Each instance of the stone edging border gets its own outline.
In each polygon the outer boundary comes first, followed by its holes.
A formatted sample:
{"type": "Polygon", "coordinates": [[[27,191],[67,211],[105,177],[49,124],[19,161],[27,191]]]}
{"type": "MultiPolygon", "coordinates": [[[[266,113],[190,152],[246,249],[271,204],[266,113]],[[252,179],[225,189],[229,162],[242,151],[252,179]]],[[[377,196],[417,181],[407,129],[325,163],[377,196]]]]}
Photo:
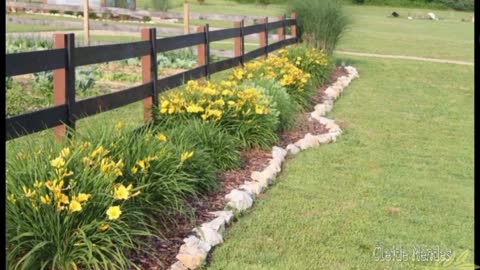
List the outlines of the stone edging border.
{"type": "Polygon", "coordinates": [[[233,190],[225,196],[227,203],[224,209],[232,209],[223,211],[208,212],[216,217],[212,220],[203,224],[192,230],[193,234],[184,239],[184,244],[180,247],[179,252],[176,257],[178,261],[170,266],[169,270],[191,270],[199,268],[202,265],[211,249],[215,246],[223,242],[223,234],[225,230],[225,226],[230,224],[233,221],[235,213],[241,212],[253,206],[253,202],[256,195],[263,193],[281,171],[281,167],[287,155],[295,155],[303,150],[323,144],[334,142],[341,135],[342,131],[335,121],[323,116],[332,109],[335,101],[350,83],[354,79],[359,77],[358,73],[355,67],[351,66],[345,66],[348,76],[341,76],[325,90],[326,99],[323,102],[316,105],[314,111],[310,113],[309,121],[315,120],[327,127],[328,133],[314,135],[307,133],[304,137],[293,144],[289,144],[286,149],[276,146],[272,147],[272,159],[270,159],[269,164],[263,171],[253,171],[250,177],[252,181],[245,181],[244,184],[233,190]]]}

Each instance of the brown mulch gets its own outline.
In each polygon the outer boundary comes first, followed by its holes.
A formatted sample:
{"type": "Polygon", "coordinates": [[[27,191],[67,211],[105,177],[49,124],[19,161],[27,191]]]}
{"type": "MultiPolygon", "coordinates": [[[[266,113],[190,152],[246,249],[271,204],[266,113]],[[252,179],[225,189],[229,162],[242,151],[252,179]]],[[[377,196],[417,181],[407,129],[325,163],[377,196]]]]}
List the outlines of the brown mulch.
{"type": "MultiPolygon", "coordinates": [[[[210,221],[214,217],[207,212],[223,210],[226,201],[224,196],[234,189],[241,185],[246,181],[250,181],[250,176],[252,171],[261,171],[268,165],[268,161],[271,157],[271,151],[254,148],[242,152],[243,163],[240,169],[224,171],[219,175],[220,187],[218,190],[200,198],[193,198],[188,201],[189,206],[192,208],[194,220],[179,214],[175,224],[170,224],[166,226],[170,229],[165,234],[165,240],[146,239],[149,245],[153,247],[156,252],[150,256],[139,251],[139,254],[131,254],[135,261],[138,265],[142,265],[144,269],[160,270],[167,269],[176,261],[176,256],[180,247],[183,243],[183,239],[187,237],[191,234],[192,229],[201,224],[210,221]]],[[[326,128],[316,121],[308,121],[309,113],[302,113],[298,119],[298,126],[293,130],[280,134],[280,145],[283,147],[304,137],[305,133],[319,134],[327,132],[326,128]]],[[[330,77],[326,85],[330,84],[335,81],[337,77],[348,74],[343,67],[337,67],[330,77]]],[[[320,103],[326,86],[320,86],[318,93],[313,99],[315,103],[320,103]]]]}

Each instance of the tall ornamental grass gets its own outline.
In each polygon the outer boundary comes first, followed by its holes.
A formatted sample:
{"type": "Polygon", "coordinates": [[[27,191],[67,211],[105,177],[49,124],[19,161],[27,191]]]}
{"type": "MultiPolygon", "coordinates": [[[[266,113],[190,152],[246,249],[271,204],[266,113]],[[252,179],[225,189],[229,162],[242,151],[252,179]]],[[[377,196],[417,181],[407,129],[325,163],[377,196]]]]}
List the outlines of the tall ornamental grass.
{"type": "Polygon", "coordinates": [[[304,1],[306,0],[290,0],[288,4],[289,12],[297,12],[298,28],[301,40],[308,44],[324,50],[327,54],[332,54],[333,51],[350,23],[350,19],[344,12],[342,5],[342,1],[338,0],[304,1]]]}

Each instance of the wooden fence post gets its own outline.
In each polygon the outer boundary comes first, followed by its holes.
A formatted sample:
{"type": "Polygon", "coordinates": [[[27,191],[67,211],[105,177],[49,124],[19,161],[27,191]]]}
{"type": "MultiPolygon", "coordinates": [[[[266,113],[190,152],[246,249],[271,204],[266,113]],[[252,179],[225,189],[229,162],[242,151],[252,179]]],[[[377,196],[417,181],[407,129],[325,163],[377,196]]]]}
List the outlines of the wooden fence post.
{"type": "MultiPolygon", "coordinates": [[[[297,26],[297,22],[296,20],[295,24],[291,25],[291,33],[294,39],[295,37],[296,41],[297,43],[298,41],[298,33],[297,26]]],[[[297,19],[297,14],[295,13],[291,13],[291,19],[297,19]]]]}
{"type": "Polygon", "coordinates": [[[190,29],[189,18],[190,18],[189,13],[189,5],[187,1],[185,1],[184,4],[184,34],[188,34],[190,33],[190,29]]]}
{"type": "Polygon", "coordinates": [[[54,94],[54,105],[60,105],[67,104],[67,122],[63,125],[58,126],[54,128],[55,140],[62,141],[68,133],[67,127],[74,129],[75,127],[75,120],[73,117],[72,111],[75,101],[75,75],[74,50],[75,41],[74,34],[66,34],[60,33],[58,34],[54,34],[54,48],[65,48],[67,59],[65,68],[57,69],[53,70],[54,94]]]}
{"type": "Polygon", "coordinates": [[[89,46],[89,0],[84,0],[83,3],[83,7],[84,33],[84,46],[89,46]]]}
{"type": "Polygon", "coordinates": [[[278,40],[281,41],[285,40],[285,17],[287,16],[280,16],[279,19],[280,20],[282,21],[282,28],[281,26],[278,30],[278,40]]]}
{"type": "Polygon", "coordinates": [[[146,123],[152,121],[152,105],[158,106],[158,102],[157,81],[158,76],[156,56],[157,56],[156,39],[156,28],[149,28],[147,29],[142,29],[141,34],[142,40],[149,40],[151,44],[151,53],[148,55],[142,56],[142,73],[143,83],[152,82],[152,95],[144,99],[144,120],[146,123]]]}
{"type": "MultiPolygon", "coordinates": [[[[207,43],[205,38],[205,42],[202,43],[198,45],[198,55],[197,53],[198,65],[201,66],[206,65],[207,63],[206,55],[207,51],[207,43]]],[[[205,26],[198,26],[197,28],[197,32],[205,32],[206,28],[205,26]]]]}
{"type": "Polygon", "coordinates": [[[268,45],[268,33],[267,29],[268,17],[267,18],[259,19],[259,23],[261,24],[265,24],[265,28],[264,31],[260,32],[259,33],[260,47],[265,47],[265,57],[268,57],[267,50],[266,46],[268,45]]]}
{"type": "Polygon", "coordinates": [[[241,65],[243,66],[244,64],[244,35],[243,30],[244,24],[244,20],[240,21],[234,22],[234,27],[240,28],[240,36],[236,37],[234,40],[234,56],[237,57],[241,57],[240,60],[241,65]]]}

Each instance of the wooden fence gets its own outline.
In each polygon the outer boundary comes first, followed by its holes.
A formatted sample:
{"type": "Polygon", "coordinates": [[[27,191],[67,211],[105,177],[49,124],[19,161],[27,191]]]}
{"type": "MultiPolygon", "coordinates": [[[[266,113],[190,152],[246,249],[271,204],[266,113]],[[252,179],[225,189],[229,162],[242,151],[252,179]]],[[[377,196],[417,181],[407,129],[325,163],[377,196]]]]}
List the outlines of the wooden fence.
{"type": "Polygon", "coordinates": [[[74,129],[76,120],[117,108],[139,101],[144,100],[144,121],[151,121],[151,105],[158,105],[158,94],[163,91],[180,86],[188,80],[201,78],[237,66],[257,57],[262,56],[286,46],[298,42],[296,14],[292,14],[290,20],[283,16],[277,21],[269,23],[266,18],[260,24],[245,26],[243,21],[235,22],[235,27],[221,30],[209,31],[209,25],[198,27],[198,33],[156,39],[156,28],[143,29],[141,33],[143,41],[86,47],[75,47],[75,34],[54,34],[54,49],[39,51],[6,54],[6,76],[12,76],[53,70],[54,76],[54,106],[43,109],[6,118],[6,140],[12,139],[54,127],[55,136],[58,140],[62,140],[67,132],[67,126],[74,129]],[[143,84],[112,93],[75,101],[75,67],[119,60],[141,56],[143,84]],[[198,45],[198,67],[161,79],[157,79],[157,53],[189,47],[198,45]],[[210,43],[216,41],[235,38],[235,57],[224,60],[210,63],[210,43]],[[260,33],[260,48],[245,53],[244,46],[244,36],[260,33]],[[277,29],[279,40],[269,45],[268,31],[277,29]],[[285,39],[285,32],[287,26],[291,27],[292,38],[285,39]]]}

